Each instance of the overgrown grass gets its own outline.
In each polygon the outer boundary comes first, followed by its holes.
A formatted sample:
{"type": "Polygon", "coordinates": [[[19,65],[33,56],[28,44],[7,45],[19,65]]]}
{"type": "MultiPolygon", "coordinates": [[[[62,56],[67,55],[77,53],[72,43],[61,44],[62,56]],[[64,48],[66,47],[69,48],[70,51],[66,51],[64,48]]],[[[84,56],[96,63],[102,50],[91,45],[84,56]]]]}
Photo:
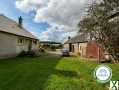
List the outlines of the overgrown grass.
{"type": "MultiPolygon", "coordinates": [[[[57,56],[48,55],[44,55],[39,57],[33,58],[27,57],[10,59],[0,60],[0,90],[109,90],[105,87],[108,86],[108,82],[106,85],[97,83],[93,77],[93,72],[97,64],[93,62],[88,62],[83,59],[75,57],[67,57],[65,58],[57,56]]],[[[112,80],[119,80],[119,76],[118,78],[119,72],[119,65],[117,64],[105,64],[112,68],[113,74],[112,80]]]]}

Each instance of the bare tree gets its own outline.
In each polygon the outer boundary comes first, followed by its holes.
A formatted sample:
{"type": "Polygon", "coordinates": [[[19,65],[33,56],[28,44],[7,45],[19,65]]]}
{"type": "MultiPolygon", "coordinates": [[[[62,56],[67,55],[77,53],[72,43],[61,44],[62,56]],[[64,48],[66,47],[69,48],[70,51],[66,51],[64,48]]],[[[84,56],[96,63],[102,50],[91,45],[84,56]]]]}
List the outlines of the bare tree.
{"type": "Polygon", "coordinates": [[[105,48],[112,56],[114,59],[115,60],[119,60],[119,17],[118,19],[119,11],[118,13],[119,7],[119,0],[104,0],[99,4],[95,4],[91,5],[91,7],[89,8],[87,17],[85,18],[81,21],[80,21],[79,25],[80,29],[80,32],[90,33],[91,36],[96,39],[96,41],[102,44],[105,48]]]}

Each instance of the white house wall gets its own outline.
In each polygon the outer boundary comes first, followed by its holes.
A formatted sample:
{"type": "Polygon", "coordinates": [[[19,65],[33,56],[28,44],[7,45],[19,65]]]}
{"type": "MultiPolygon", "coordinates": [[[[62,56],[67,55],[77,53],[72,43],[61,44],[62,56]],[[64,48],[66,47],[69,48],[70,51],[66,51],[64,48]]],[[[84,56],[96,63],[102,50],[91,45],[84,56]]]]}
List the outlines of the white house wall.
{"type": "Polygon", "coordinates": [[[33,51],[38,50],[39,45],[37,40],[37,44],[33,43],[33,39],[30,39],[23,37],[19,37],[18,35],[17,40],[17,41],[21,38],[22,38],[24,42],[23,43],[19,43],[17,42],[16,48],[16,52],[19,53],[23,51],[26,51],[26,53],[29,49],[29,45],[31,40],[32,40],[31,50],[35,50],[33,51]]]}
{"type": "Polygon", "coordinates": [[[16,51],[17,55],[18,54],[23,51],[28,51],[29,41],[30,40],[26,40],[28,39],[22,37],[22,38],[24,41],[23,43],[18,43],[18,41],[21,37],[17,36],[16,51]]]}
{"type": "MultiPolygon", "coordinates": [[[[71,45],[74,46],[74,52],[71,53],[73,53],[77,55],[77,54],[82,56],[86,56],[86,54],[87,42],[83,42],[85,43],[75,43],[71,45]]],[[[64,44],[64,48],[68,48],[69,50],[69,44],[64,44]]]]}
{"type": "Polygon", "coordinates": [[[0,57],[5,57],[3,56],[8,57],[15,55],[16,53],[16,43],[17,37],[16,36],[5,33],[0,32],[0,57]]]}
{"type": "Polygon", "coordinates": [[[36,44],[32,42],[32,50],[38,50],[39,46],[38,42],[39,43],[37,40],[37,44],[36,44]]]}
{"type": "Polygon", "coordinates": [[[87,43],[79,43],[79,52],[81,55],[82,56],[86,56],[86,53],[87,43]]]}
{"type": "MultiPolygon", "coordinates": [[[[29,49],[29,44],[31,39],[27,38],[14,35],[6,33],[0,32],[0,58],[2,58],[7,57],[5,58],[10,57],[12,57],[17,55],[22,51],[28,51],[29,49]],[[19,38],[23,38],[25,40],[24,43],[18,43],[19,38]]],[[[37,40],[37,44],[36,44],[32,42],[32,46],[31,50],[38,50],[39,44],[37,40]]]]}

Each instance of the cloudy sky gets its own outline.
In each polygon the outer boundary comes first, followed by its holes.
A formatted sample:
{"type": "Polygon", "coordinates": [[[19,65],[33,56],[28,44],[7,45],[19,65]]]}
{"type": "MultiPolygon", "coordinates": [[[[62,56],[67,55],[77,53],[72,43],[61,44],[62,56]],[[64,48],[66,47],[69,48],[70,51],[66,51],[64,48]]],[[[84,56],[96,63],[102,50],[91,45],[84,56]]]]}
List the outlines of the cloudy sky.
{"type": "Polygon", "coordinates": [[[0,13],[5,15],[9,17],[10,18],[14,19],[16,21],[19,16],[22,16],[24,20],[24,27],[39,38],[42,41],[46,40],[45,41],[49,40],[52,41],[56,41],[60,42],[65,40],[68,36],[72,36],[76,35],[77,30],[78,32],[77,25],[78,23],[81,18],[85,15],[86,7],[88,7],[88,5],[92,3],[92,0],[0,0],[1,1],[0,6],[0,13]]]}

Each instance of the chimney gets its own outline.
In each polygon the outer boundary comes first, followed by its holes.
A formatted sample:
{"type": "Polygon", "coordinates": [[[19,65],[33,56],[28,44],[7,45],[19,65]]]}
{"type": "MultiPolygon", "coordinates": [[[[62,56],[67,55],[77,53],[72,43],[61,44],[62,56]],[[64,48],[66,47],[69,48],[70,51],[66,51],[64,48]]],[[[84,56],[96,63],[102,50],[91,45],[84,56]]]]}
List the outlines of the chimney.
{"type": "Polygon", "coordinates": [[[18,18],[18,25],[21,29],[22,28],[23,20],[21,16],[18,18]]]}

